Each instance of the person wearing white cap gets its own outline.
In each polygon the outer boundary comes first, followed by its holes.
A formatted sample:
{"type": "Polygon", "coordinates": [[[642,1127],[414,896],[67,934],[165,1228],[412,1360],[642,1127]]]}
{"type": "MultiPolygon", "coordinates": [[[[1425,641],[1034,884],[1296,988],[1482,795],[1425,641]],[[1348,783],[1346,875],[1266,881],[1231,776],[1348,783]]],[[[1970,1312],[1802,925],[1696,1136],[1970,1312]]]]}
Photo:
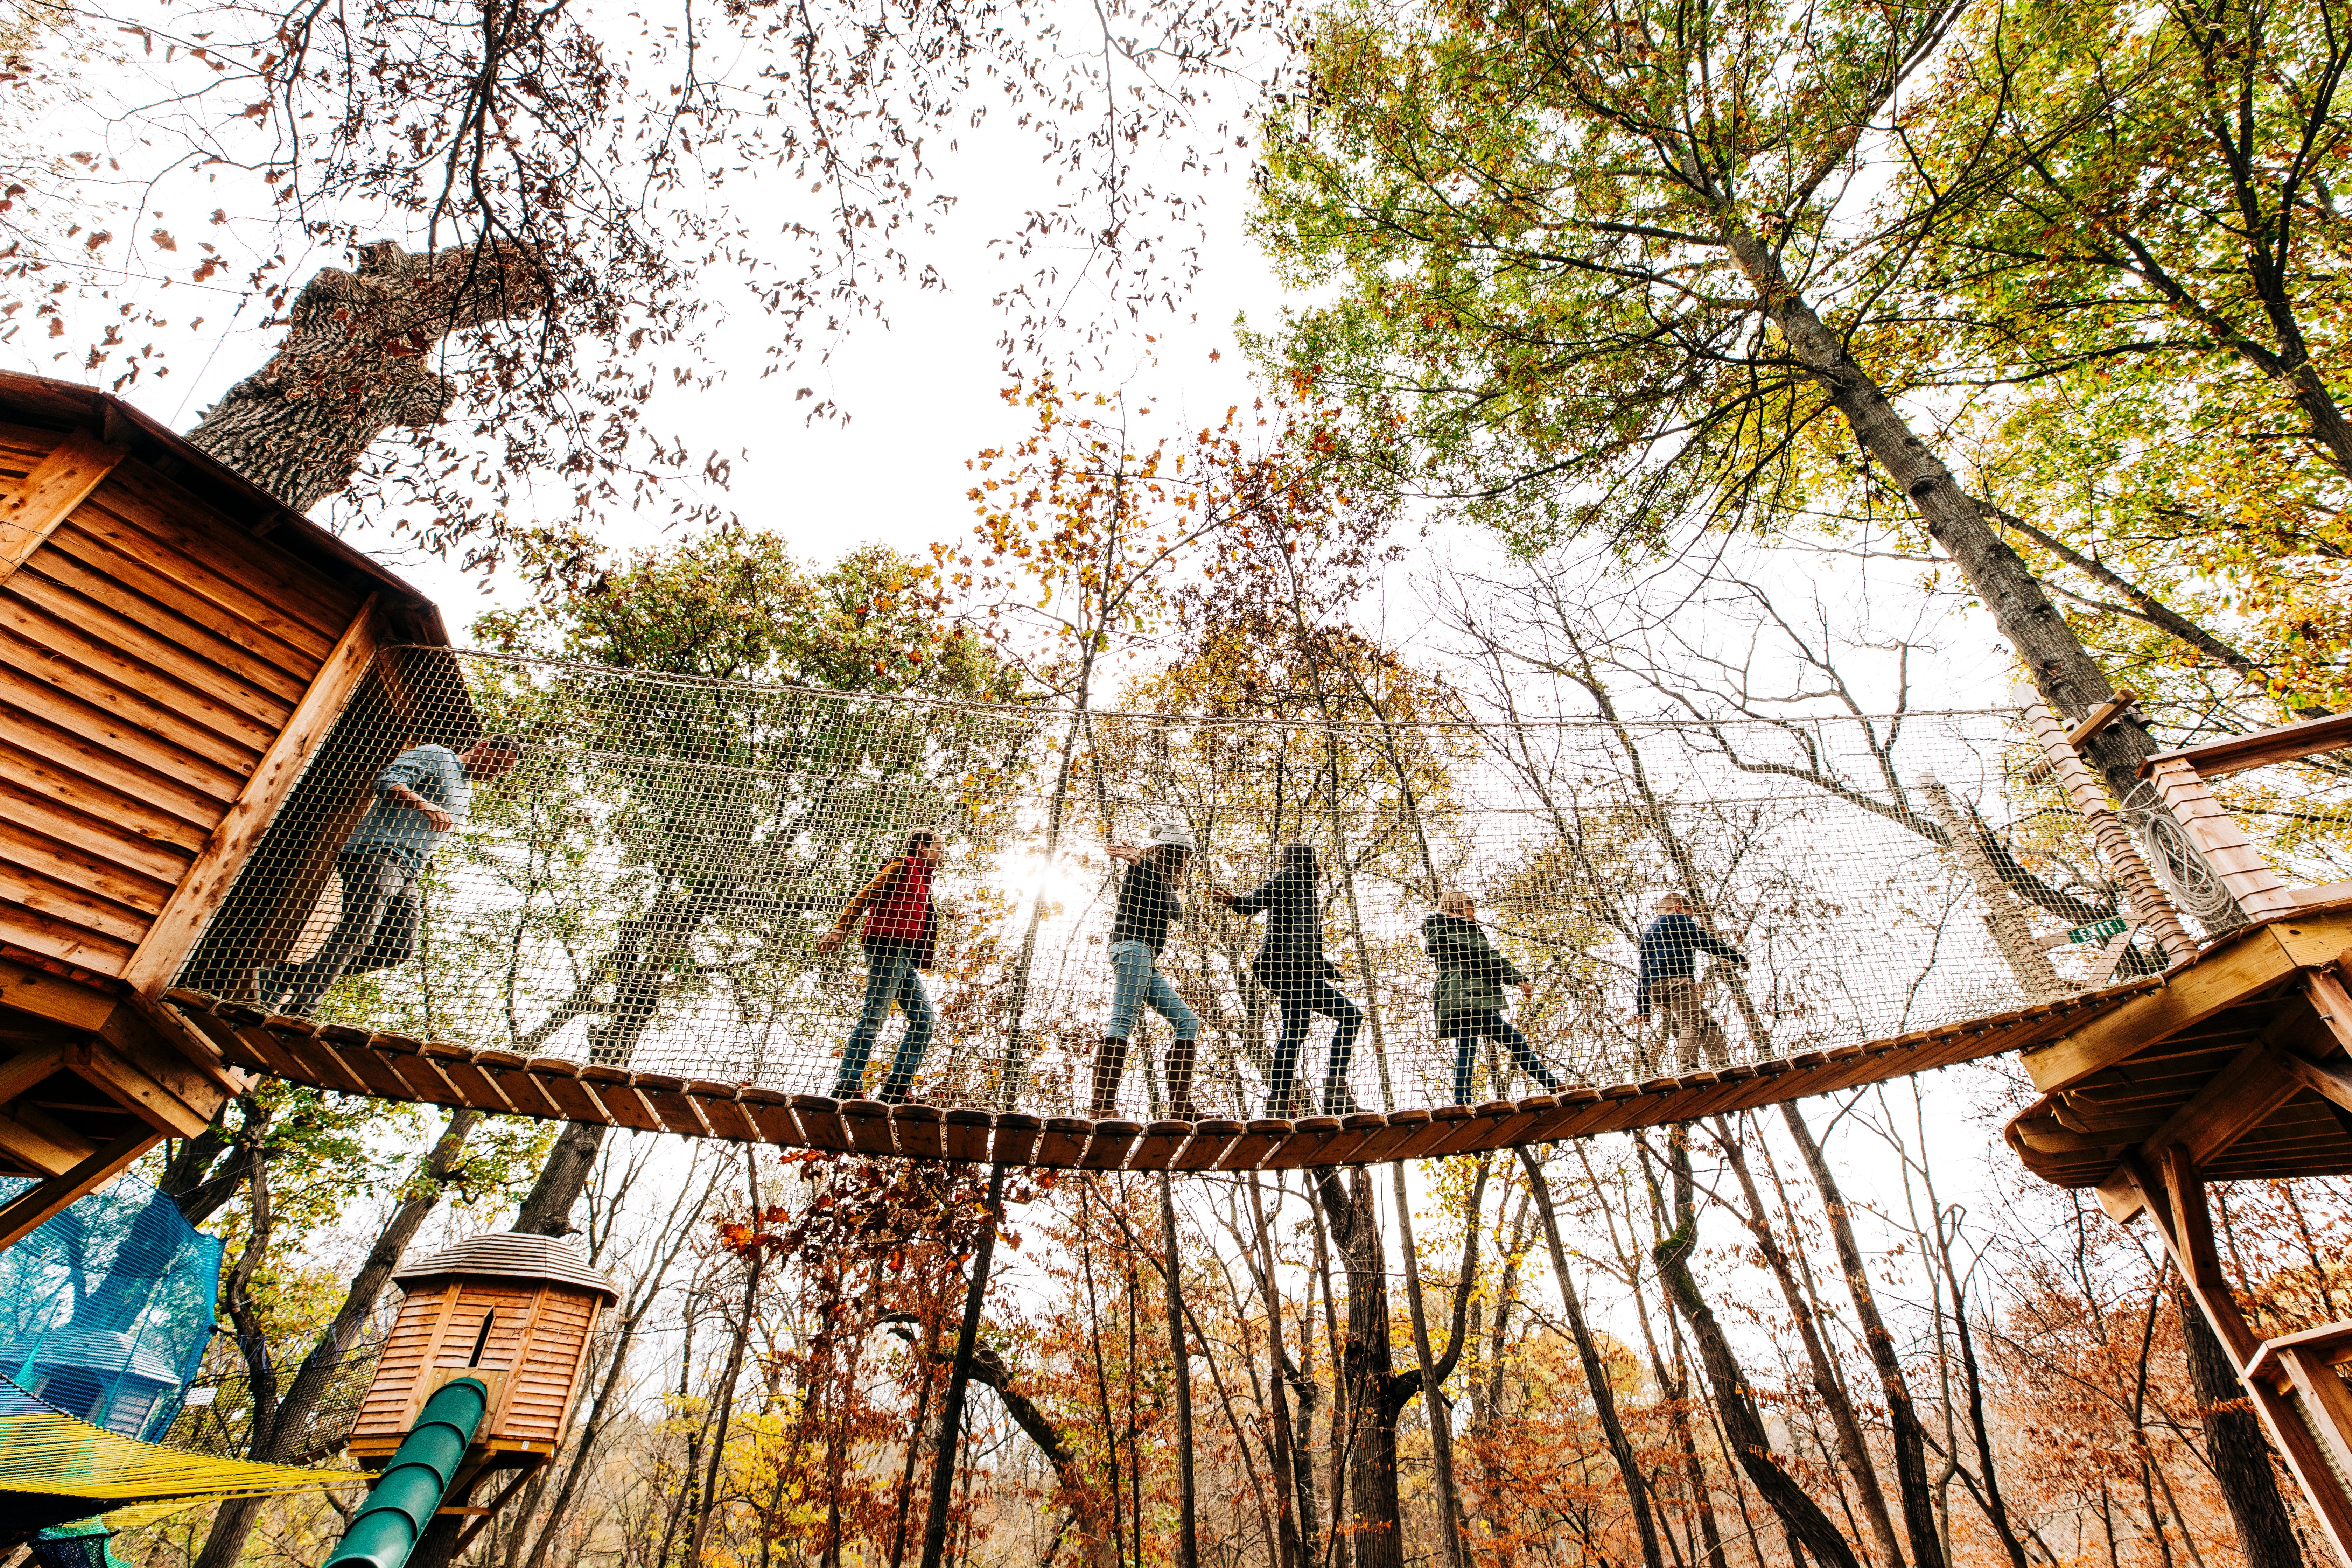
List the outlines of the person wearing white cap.
{"type": "Polygon", "coordinates": [[[1175,892],[1196,845],[1189,827],[1178,820],[1156,825],[1144,846],[1108,846],[1108,856],[1124,865],[1108,950],[1115,982],[1110,1014],[1095,1065],[1090,1116],[1097,1121],[1114,1116],[1131,1037],[1147,1004],[1173,1025],[1177,1036],[1166,1058],[1170,1118],[1186,1121],[1199,1120],[1191,1098],[1199,1019],[1156,967],[1171,923],[1182,912],[1175,892]]]}

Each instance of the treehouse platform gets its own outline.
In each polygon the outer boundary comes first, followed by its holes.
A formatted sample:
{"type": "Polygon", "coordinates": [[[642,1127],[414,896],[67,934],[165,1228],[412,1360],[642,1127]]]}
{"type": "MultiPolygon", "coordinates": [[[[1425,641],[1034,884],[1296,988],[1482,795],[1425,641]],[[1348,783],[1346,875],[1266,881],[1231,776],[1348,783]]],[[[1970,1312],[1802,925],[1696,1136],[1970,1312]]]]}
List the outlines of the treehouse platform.
{"type": "MultiPolygon", "coordinates": [[[[199,1133],[246,1079],[161,996],[236,882],[307,809],[299,784],[338,718],[383,696],[374,654],[383,643],[446,644],[446,631],[431,602],[373,562],[125,404],[81,386],[0,374],[0,1173],[35,1176],[37,1184],[0,1209],[0,1246],[25,1234],[122,1169],[161,1138],[199,1133]]],[[[299,879],[283,879],[278,896],[302,898],[299,879]]]]}

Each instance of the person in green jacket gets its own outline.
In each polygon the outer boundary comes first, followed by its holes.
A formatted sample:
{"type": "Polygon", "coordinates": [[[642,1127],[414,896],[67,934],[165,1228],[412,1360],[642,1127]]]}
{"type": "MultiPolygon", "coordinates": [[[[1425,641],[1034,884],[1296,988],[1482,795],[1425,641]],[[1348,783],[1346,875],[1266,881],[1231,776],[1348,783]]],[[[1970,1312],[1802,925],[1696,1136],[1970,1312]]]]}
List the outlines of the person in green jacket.
{"type": "Polygon", "coordinates": [[[1532,981],[1496,949],[1475,920],[1475,903],[1467,894],[1455,889],[1441,895],[1438,910],[1427,917],[1423,927],[1423,942],[1437,969],[1433,998],[1438,1037],[1457,1043],[1453,1077],[1453,1102],[1468,1104],[1478,1039],[1490,1038],[1507,1047],[1513,1063],[1549,1091],[1560,1085],[1538,1057],[1524,1035],[1503,1017],[1506,984],[1518,985],[1524,1002],[1532,998],[1532,981]]]}

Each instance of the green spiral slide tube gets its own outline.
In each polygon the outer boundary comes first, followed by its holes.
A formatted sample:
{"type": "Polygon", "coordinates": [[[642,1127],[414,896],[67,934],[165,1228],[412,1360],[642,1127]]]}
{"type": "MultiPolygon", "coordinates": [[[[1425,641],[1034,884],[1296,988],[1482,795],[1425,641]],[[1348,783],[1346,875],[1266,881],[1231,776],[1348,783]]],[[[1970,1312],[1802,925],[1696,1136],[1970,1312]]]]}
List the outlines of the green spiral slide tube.
{"type": "Polygon", "coordinates": [[[335,1550],[321,1568],[401,1568],[441,1502],[487,1408],[488,1390],[483,1381],[471,1376],[454,1379],[428,1398],[415,1425],[392,1457],[335,1550]]]}

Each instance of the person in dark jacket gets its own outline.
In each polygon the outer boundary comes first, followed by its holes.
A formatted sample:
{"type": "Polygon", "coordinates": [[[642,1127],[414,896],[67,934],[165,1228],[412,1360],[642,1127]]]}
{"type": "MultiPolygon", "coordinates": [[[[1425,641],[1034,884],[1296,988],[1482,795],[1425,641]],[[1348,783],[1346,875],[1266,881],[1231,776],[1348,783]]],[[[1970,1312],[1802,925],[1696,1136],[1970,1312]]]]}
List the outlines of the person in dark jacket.
{"type": "Polygon", "coordinates": [[[1442,894],[1438,909],[1423,922],[1423,944],[1437,968],[1432,999],[1438,1037],[1457,1043],[1453,1075],[1453,1100],[1455,1104],[1469,1104],[1475,1047],[1481,1037],[1496,1041],[1507,1048],[1512,1063],[1549,1091],[1560,1088],[1523,1034],[1502,1017],[1505,985],[1519,986],[1523,1002],[1532,999],[1532,981],[1495,948],[1475,920],[1475,905],[1467,893],[1455,889],[1442,894]]]}
{"type": "Polygon", "coordinates": [[[1644,929],[1640,944],[1640,964],[1634,1011],[1645,1022],[1654,1005],[1663,1008],[1679,1044],[1681,1070],[1686,1072],[1727,1065],[1728,1048],[1723,1029],[1705,1010],[1696,959],[1703,952],[1746,968],[1748,961],[1738,949],[1705,929],[1684,894],[1669,892],[1655,906],[1656,918],[1644,929]]]}
{"type": "Polygon", "coordinates": [[[1252,974],[1276,998],[1282,1024],[1269,1077],[1267,1116],[1283,1117],[1290,1111],[1296,1075],[1315,1013],[1333,1017],[1337,1026],[1328,1059],[1324,1096],[1325,1113],[1342,1114],[1358,1109],[1348,1088],[1347,1070],[1363,1014],[1331,982],[1339,972],[1323,952],[1316,855],[1311,844],[1297,843],[1283,847],[1276,874],[1259,888],[1242,896],[1219,889],[1211,896],[1240,915],[1268,914],[1265,939],[1252,963],[1252,974]]]}
{"type": "Polygon", "coordinates": [[[927,829],[909,833],[902,854],[892,858],[841,910],[833,927],[815,941],[816,952],[830,955],[845,943],[851,927],[864,916],[860,933],[868,970],[863,1010],[845,1049],[834,1091],[836,1100],[859,1098],[870,1054],[894,1004],[906,1013],[908,1027],[876,1098],[892,1103],[905,1102],[933,1034],[936,1020],[919,973],[933,964],[937,916],[931,895],[931,878],[944,853],[938,835],[927,829]]]}
{"type": "Polygon", "coordinates": [[[1108,846],[1108,856],[1125,866],[1107,949],[1115,981],[1110,1014],[1095,1066],[1090,1116],[1098,1121],[1113,1116],[1131,1037],[1146,1004],[1168,1020],[1176,1032],[1166,1059],[1170,1118],[1180,1121],[1198,1121],[1191,1095],[1199,1019],[1156,967],[1171,922],[1182,913],[1176,892],[1196,844],[1184,823],[1170,821],[1154,827],[1146,846],[1108,846]]]}

